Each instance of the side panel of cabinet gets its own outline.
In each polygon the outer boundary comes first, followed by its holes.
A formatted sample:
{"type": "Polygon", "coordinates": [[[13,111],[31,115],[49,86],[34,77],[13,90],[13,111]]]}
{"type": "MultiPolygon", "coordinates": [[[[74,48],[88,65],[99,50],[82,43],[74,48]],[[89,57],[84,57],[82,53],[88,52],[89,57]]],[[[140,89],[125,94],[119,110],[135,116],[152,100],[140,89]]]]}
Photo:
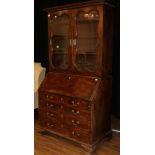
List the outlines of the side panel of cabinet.
{"type": "Polygon", "coordinates": [[[92,141],[95,142],[100,140],[109,133],[111,132],[111,90],[112,82],[110,78],[102,81],[95,95],[94,101],[93,114],[92,122],[93,126],[92,141]]]}

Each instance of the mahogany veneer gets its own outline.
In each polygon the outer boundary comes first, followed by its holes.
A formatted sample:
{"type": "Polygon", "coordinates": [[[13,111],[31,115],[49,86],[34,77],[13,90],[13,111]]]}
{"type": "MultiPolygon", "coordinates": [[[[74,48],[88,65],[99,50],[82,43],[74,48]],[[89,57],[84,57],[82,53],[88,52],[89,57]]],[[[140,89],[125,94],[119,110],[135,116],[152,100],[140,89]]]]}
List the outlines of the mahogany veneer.
{"type": "Polygon", "coordinates": [[[45,10],[48,12],[48,26],[49,48],[49,72],[46,76],[39,89],[39,120],[41,125],[48,132],[67,139],[92,152],[100,141],[111,135],[110,119],[111,99],[111,92],[112,82],[111,78],[112,68],[112,27],[112,5],[106,1],[99,2],[88,2],[62,6],[61,7],[49,8],[45,10]],[[57,28],[56,25],[62,26],[57,28]]]}

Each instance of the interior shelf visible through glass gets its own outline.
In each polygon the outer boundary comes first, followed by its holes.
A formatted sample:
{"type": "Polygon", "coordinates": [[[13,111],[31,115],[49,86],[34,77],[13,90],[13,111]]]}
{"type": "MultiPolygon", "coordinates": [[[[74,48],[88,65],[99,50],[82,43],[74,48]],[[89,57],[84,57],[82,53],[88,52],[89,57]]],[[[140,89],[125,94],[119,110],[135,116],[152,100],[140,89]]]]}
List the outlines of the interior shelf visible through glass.
{"type": "Polygon", "coordinates": [[[52,46],[52,57],[51,61],[54,68],[67,69],[69,64],[68,48],[69,46],[69,16],[65,14],[61,15],[63,16],[53,16],[50,23],[52,32],[51,36],[52,46]]]}
{"type": "Polygon", "coordinates": [[[77,35],[78,33],[77,40],[77,49],[76,62],[77,70],[81,72],[89,71],[90,72],[95,72],[96,70],[97,62],[96,57],[97,59],[96,55],[98,48],[98,31],[97,33],[98,28],[99,16],[97,12],[96,11],[92,11],[88,13],[84,12],[80,12],[77,14],[77,18],[76,22],[77,26],[77,35]]]}

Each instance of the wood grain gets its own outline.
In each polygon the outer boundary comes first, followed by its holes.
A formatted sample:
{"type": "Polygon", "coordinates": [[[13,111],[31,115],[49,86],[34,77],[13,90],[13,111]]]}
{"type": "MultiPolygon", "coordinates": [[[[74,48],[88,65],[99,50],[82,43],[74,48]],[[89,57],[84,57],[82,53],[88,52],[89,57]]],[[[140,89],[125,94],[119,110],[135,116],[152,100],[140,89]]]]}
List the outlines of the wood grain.
{"type": "MultiPolygon", "coordinates": [[[[67,141],[62,140],[55,138],[51,136],[42,135],[38,132],[42,131],[42,127],[39,125],[38,120],[35,121],[34,130],[34,154],[37,155],[88,155],[89,153],[84,151],[84,150],[72,144],[67,141]]],[[[112,139],[108,141],[104,142],[103,142],[99,145],[98,146],[96,152],[92,153],[92,155],[119,155],[120,153],[120,135],[117,133],[113,133],[112,139]]],[[[119,124],[118,125],[119,121],[116,119],[115,119],[112,125],[114,128],[118,128],[119,124]]]]}
{"type": "MultiPolygon", "coordinates": [[[[36,123],[36,131],[45,130],[62,137],[63,141],[60,141],[60,137],[56,139],[51,137],[49,139],[46,135],[40,136],[36,132],[37,137],[41,139],[42,142],[36,145],[45,148],[38,153],[43,152],[43,154],[47,155],[49,150],[53,152],[49,154],[56,154],[60,155],[62,154],[71,155],[86,154],[80,149],[75,146],[80,145],[85,150],[93,151],[101,140],[105,140],[111,136],[111,121],[110,117],[111,105],[111,92],[112,78],[111,80],[112,66],[111,62],[112,56],[112,27],[111,23],[112,13],[112,9],[107,9],[110,7],[105,4],[106,0],[101,1],[103,2],[94,2],[82,3],[75,5],[70,5],[46,10],[48,13],[48,19],[49,57],[49,71],[42,83],[39,89],[39,115],[40,125],[45,128],[43,129],[36,123]],[[54,44],[51,39],[54,35],[59,36],[58,29],[56,31],[52,30],[52,26],[50,26],[53,18],[57,18],[65,13],[69,18],[69,31],[67,32],[62,29],[65,33],[61,36],[67,35],[69,40],[68,45],[70,46],[68,51],[69,55],[69,64],[67,69],[62,69],[59,65],[59,60],[57,68],[51,61],[54,56],[53,51],[55,48],[54,44]],[[94,52],[94,47],[95,49],[96,57],[90,57],[90,63],[86,63],[82,58],[79,62],[80,64],[83,60],[84,69],[78,71],[76,60],[77,52],[86,54],[90,52],[92,55],[92,48],[94,52]],[[97,46],[94,41],[94,46],[90,48],[91,43],[81,42],[76,44],[77,37],[83,37],[87,40],[89,40],[86,34],[88,33],[89,28],[92,29],[92,35],[88,36],[96,39],[97,46]],[[97,18],[93,13],[93,20],[88,19],[86,18],[84,23],[82,17],[79,24],[88,24],[79,28],[82,31],[78,31],[78,18],[79,13],[84,11],[84,15],[90,16],[92,11],[97,12],[97,18]],[[95,62],[95,71],[90,69],[87,65],[91,66],[95,62]],[[68,143],[65,139],[72,140],[72,145],[68,143]],[[72,146],[75,141],[78,145],[72,146]],[[98,18],[98,25],[95,24],[98,18]],[[43,151],[44,149],[48,151],[46,152],[43,151]],[[92,20],[94,25],[92,27],[92,20]]],[[[105,152],[106,145],[99,149],[102,153],[102,148],[105,152]]],[[[107,142],[107,146],[112,143],[107,142]]],[[[114,155],[114,151],[110,153],[114,155]]],[[[40,140],[36,140],[37,143],[40,140]]]]}

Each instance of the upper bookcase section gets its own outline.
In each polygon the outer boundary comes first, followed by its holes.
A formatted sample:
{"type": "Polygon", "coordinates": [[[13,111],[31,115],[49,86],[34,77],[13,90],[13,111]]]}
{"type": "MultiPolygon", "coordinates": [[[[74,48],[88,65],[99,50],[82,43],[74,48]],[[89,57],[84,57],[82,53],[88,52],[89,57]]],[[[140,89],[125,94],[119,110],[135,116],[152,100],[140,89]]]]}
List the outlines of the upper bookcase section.
{"type": "Polygon", "coordinates": [[[91,1],[79,3],[76,3],[55,7],[45,9],[48,13],[48,42],[49,64],[49,72],[56,72],[87,75],[96,76],[102,77],[101,76],[106,74],[110,74],[111,70],[112,50],[112,28],[113,8],[114,4],[109,1],[103,0],[105,1],[91,1]]]}

